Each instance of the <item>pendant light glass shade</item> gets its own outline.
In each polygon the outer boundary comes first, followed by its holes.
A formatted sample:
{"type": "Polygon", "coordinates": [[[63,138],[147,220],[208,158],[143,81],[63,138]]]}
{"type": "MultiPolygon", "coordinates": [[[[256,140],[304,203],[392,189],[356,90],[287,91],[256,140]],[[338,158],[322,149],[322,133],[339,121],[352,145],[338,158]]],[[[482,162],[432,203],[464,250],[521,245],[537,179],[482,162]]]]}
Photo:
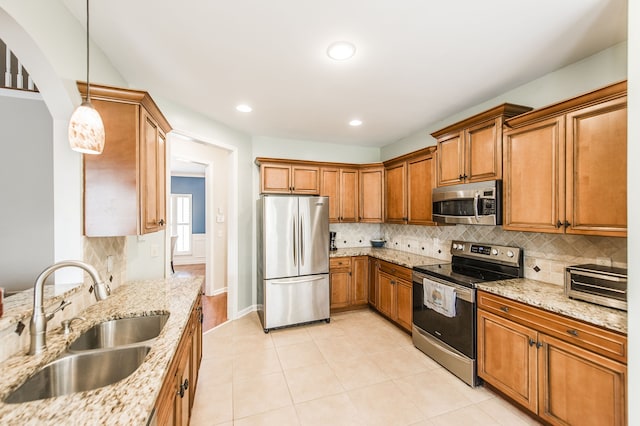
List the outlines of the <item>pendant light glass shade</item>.
{"type": "Polygon", "coordinates": [[[86,99],[80,106],[76,108],[71,117],[68,132],[68,136],[71,149],[84,154],[101,154],[103,150],[105,141],[105,131],[103,122],[98,112],[91,104],[90,99],[89,65],[90,65],[89,54],[89,0],[86,0],[86,48],[87,92],[86,99]]]}
{"type": "Polygon", "coordinates": [[[102,120],[97,110],[95,110],[89,101],[85,101],[75,110],[70,119],[68,135],[70,145],[72,150],[86,154],[101,154],[103,150],[105,141],[105,132],[102,120]]]}

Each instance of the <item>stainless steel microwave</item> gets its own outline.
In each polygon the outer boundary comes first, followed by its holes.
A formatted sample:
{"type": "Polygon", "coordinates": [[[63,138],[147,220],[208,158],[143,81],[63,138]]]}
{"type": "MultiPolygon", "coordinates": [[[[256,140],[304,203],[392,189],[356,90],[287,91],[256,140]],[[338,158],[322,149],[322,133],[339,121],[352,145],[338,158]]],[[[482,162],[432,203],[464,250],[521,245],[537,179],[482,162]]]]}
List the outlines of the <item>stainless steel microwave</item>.
{"type": "Polygon", "coordinates": [[[433,221],[439,223],[485,225],[502,225],[502,180],[489,181],[447,186],[434,189],[432,195],[433,208],[432,213],[433,221]]]}

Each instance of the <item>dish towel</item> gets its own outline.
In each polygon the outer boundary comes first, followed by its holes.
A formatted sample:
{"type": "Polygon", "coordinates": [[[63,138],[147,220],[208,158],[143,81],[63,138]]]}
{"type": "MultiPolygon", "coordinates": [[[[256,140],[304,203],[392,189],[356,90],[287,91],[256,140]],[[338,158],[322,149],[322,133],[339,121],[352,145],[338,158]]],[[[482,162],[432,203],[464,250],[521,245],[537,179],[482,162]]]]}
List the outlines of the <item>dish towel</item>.
{"type": "Polygon", "coordinates": [[[447,317],[455,317],[456,313],[455,305],[456,303],[456,293],[454,288],[431,281],[425,278],[423,281],[424,301],[424,305],[433,310],[447,317]]]}

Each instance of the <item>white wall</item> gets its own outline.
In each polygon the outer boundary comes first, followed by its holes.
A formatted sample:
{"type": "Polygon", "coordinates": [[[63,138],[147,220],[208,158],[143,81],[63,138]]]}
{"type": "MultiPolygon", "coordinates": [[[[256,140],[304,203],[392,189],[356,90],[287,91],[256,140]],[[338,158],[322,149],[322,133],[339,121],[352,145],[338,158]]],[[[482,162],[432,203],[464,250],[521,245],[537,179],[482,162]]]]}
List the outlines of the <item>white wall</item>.
{"type": "Polygon", "coordinates": [[[615,82],[627,79],[627,43],[623,42],[610,48],[561,69],[555,71],[484,102],[464,110],[452,116],[431,124],[423,129],[398,141],[385,146],[381,149],[381,159],[386,160],[428,146],[435,145],[435,139],[430,136],[431,133],[463,119],[506,102],[538,108],[594,90],[615,82]]]}
{"type": "Polygon", "coordinates": [[[629,372],[628,379],[629,425],[640,425],[640,407],[637,403],[640,399],[640,216],[638,212],[640,208],[640,193],[636,184],[640,181],[640,153],[640,122],[638,118],[640,114],[640,1],[629,1],[629,41],[628,50],[629,54],[628,83],[628,165],[634,165],[628,168],[628,216],[629,224],[628,243],[629,263],[628,325],[629,335],[628,366],[629,372]]]}
{"type": "Polygon", "coordinates": [[[40,95],[36,93],[4,89],[0,89],[0,182],[0,195],[1,199],[0,218],[0,286],[9,292],[23,290],[32,287],[38,274],[54,261],[54,211],[53,188],[53,148],[51,143],[53,130],[52,118],[40,95]]]}
{"type": "Polygon", "coordinates": [[[319,161],[353,163],[368,163],[380,161],[380,149],[376,148],[351,145],[334,144],[303,140],[297,140],[277,138],[261,136],[255,136],[252,140],[254,157],[264,157],[319,161]]]}

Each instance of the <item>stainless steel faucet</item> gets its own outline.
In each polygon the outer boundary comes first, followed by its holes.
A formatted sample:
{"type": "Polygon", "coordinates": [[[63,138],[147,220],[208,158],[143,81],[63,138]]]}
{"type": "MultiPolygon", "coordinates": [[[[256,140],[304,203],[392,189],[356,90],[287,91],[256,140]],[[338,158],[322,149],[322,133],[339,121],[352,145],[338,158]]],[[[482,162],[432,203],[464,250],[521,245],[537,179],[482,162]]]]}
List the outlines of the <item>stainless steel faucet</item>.
{"type": "MultiPolygon", "coordinates": [[[[92,266],[84,262],[72,260],[68,260],[55,263],[48,267],[40,273],[35,282],[34,287],[34,295],[33,314],[30,323],[30,348],[28,354],[31,355],[39,354],[46,349],[46,331],[47,321],[51,319],[57,310],[54,311],[49,314],[45,313],[43,304],[44,284],[47,278],[54,272],[59,269],[66,267],[77,267],[83,269],[91,276],[93,283],[92,287],[96,300],[99,301],[106,299],[110,293],[110,287],[102,281],[96,269],[92,266]]],[[[61,304],[60,308],[64,307],[61,304]]]]}

